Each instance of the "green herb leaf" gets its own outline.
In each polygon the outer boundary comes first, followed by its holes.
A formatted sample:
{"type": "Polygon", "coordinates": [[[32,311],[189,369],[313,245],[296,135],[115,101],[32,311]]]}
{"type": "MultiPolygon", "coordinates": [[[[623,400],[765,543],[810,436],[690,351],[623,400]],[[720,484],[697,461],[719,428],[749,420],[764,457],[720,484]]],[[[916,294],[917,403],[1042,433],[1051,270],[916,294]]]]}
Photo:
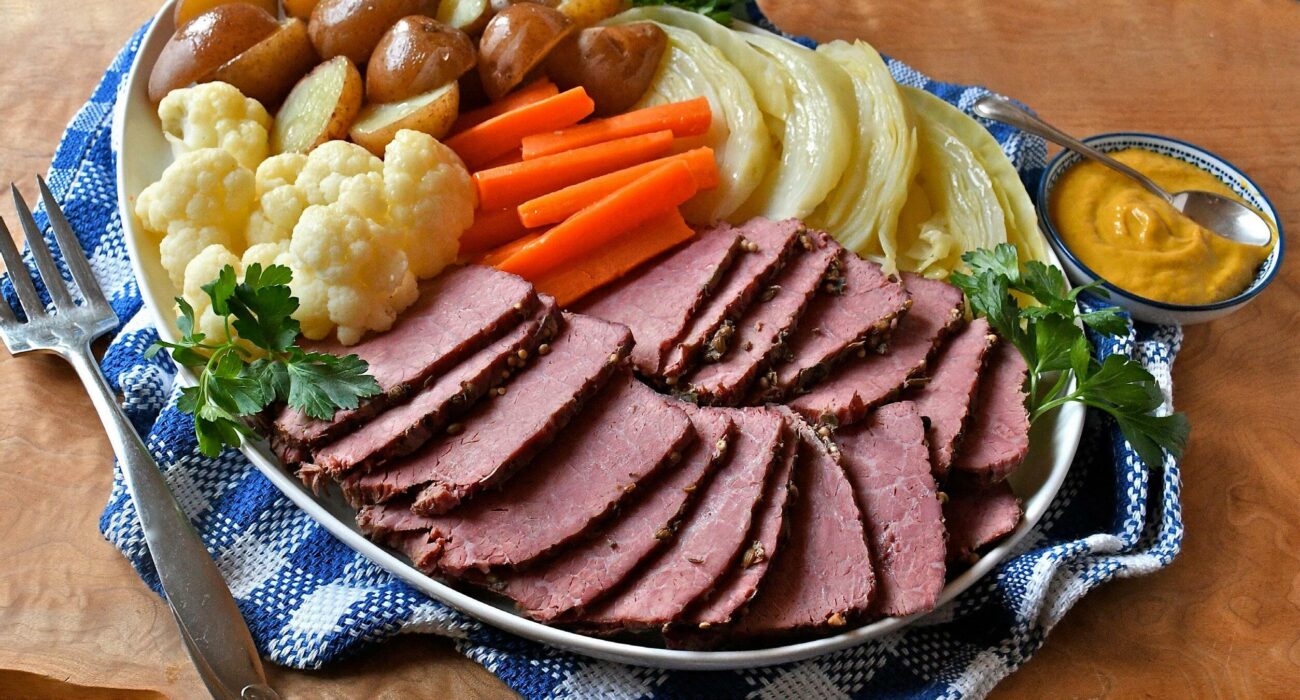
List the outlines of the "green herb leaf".
{"type": "Polygon", "coordinates": [[[314,418],[327,421],[332,418],[336,409],[355,409],[359,404],[359,398],[379,393],[380,387],[373,377],[366,374],[369,365],[354,354],[341,357],[320,353],[300,353],[299,357],[286,365],[289,382],[288,405],[314,418]]]}

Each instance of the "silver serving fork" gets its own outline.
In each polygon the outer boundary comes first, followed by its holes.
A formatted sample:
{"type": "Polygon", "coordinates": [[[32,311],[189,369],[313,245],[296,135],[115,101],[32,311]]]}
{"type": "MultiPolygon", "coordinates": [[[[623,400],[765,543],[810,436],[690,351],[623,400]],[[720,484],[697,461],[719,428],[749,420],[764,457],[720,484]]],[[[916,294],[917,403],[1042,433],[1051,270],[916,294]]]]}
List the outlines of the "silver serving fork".
{"type": "Polygon", "coordinates": [[[16,187],[12,187],[15,206],[41,280],[52,299],[53,311],[45,309],[4,221],[0,218],[0,253],[27,321],[19,321],[9,304],[0,299],[0,337],[13,355],[35,351],[51,352],[68,361],[77,371],[108,434],[141,521],[145,539],[182,638],[202,678],[214,698],[273,699],[279,696],[267,685],[259,655],[238,608],[217,567],[168,488],[153,458],[118,404],[90,349],[91,342],[114,328],[119,320],[104,296],[78,240],[43,179],[37,179],[53,233],[83,302],[77,305],[31,213],[16,187]]]}

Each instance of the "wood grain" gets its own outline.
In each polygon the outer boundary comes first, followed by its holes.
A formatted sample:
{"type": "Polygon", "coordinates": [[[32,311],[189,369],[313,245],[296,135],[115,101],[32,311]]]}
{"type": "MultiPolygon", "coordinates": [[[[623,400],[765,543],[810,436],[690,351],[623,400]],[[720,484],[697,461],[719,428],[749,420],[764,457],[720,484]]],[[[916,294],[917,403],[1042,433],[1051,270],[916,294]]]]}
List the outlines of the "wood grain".
{"type": "MultiPolygon", "coordinates": [[[[1175,372],[1178,406],[1190,415],[1195,429],[1184,466],[1185,548],[1170,569],[1146,578],[1111,583],[1085,598],[1054,631],[1040,654],[998,688],[998,696],[1283,697],[1300,675],[1300,527],[1294,514],[1300,486],[1294,475],[1300,452],[1289,399],[1300,392],[1300,349],[1293,339],[1300,317],[1300,275],[1292,262],[1254,305],[1230,318],[1190,329],[1175,372]]],[[[929,74],[951,81],[977,82],[1024,100],[1062,128],[1081,134],[1124,128],[1181,136],[1219,153],[1248,171],[1282,211],[1284,225],[1300,226],[1300,172],[1295,163],[1300,134],[1300,4],[1284,0],[1229,3],[1131,2],[1045,3],[1020,0],[999,3],[769,0],[763,4],[779,25],[820,39],[861,37],[929,74]]],[[[0,355],[0,495],[0,697],[198,697],[202,693],[162,602],[142,585],[120,555],[99,536],[96,524],[110,485],[110,452],[73,372],[51,359],[0,355]]],[[[59,135],[124,40],[156,9],[156,0],[0,2],[0,42],[8,59],[0,71],[0,181],[15,180],[28,197],[34,194],[33,174],[45,171],[59,135]]],[[[502,683],[436,638],[407,636],[316,674],[271,668],[272,682],[289,697],[509,697],[502,683]]],[[[12,223],[12,208],[5,204],[0,211],[12,223]]]]}

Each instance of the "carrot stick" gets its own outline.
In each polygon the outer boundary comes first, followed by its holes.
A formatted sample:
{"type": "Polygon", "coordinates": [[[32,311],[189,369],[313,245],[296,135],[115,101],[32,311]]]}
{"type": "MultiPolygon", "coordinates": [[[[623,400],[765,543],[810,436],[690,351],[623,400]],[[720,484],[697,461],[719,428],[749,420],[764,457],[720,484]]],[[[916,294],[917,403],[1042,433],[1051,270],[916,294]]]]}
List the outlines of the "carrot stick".
{"type": "Polygon", "coordinates": [[[582,87],[578,87],[486,120],[448,139],[445,144],[456,152],[472,171],[520,146],[522,139],[531,134],[565,127],[576,123],[594,111],[594,103],[582,87]]]}
{"type": "Polygon", "coordinates": [[[502,114],[556,95],[558,94],[558,88],[546,78],[541,78],[505,96],[498,101],[459,115],[448,132],[455,134],[502,114]]]}
{"type": "Polygon", "coordinates": [[[527,235],[503,245],[495,249],[488,251],[477,263],[488,266],[498,266],[517,252],[523,247],[535,240],[541,237],[541,233],[527,235]]]}
{"type": "Polygon", "coordinates": [[[672,161],[612,193],[557,225],[536,240],[524,246],[497,267],[533,281],[564,263],[581,259],[633,230],[667,207],[676,207],[694,195],[699,189],[688,165],[681,161],[672,161]]]}
{"type": "Polygon", "coordinates": [[[667,155],[672,147],[672,134],[668,130],[598,144],[532,160],[476,172],[473,176],[479,192],[480,206],[487,209],[511,206],[575,183],[667,155]]]}
{"type": "Polygon", "coordinates": [[[669,129],[678,138],[702,134],[708,130],[712,117],[710,106],[707,98],[699,97],[690,100],[654,106],[546,133],[536,133],[523,139],[523,158],[527,160],[615,139],[669,129]]]}
{"type": "Polygon", "coordinates": [[[635,229],[599,249],[591,256],[561,266],[541,276],[535,283],[536,290],[552,295],[561,306],[568,306],[594,290],[626,274],[643,263],[690,238],[695,233],[686,223],[677,208],[659,213],[635,229]]]}
{"type": "Polygon", "coordinates": [[[460,250],[465,251],[484,251],[514,240],[522,236],[528,232],[514,208],[482,210],[476,212],[473,224],[460,235],[460,250]]]}
{"type": "Polygon", "coordinates": [[[596,177],[532,199],[519,205],[517,211],[524,226],[532,227],[559,222],[624,186],[670,161],[680,160],[686,163],[691,170],[701,190],[710,189],[718,185],[718,172],[712,148],[702,147],[596,177]]]}
{"type": "Polygon", "coordinates": [[[483,169],[489,169],[522,162],[521,150],[517,147],[511,151],[488,162],[483,165],[483,169]]]}

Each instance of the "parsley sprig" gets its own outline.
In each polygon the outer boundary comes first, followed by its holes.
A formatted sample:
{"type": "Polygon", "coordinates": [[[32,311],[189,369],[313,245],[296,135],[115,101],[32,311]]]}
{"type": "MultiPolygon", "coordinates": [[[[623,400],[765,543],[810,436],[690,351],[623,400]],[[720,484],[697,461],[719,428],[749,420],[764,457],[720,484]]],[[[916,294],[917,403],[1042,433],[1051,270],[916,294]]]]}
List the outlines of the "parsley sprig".
{"type": "Polygon", "coordinates": [[[1070,289],[1060,269],[1037,261],[1028,261],[1021,270],[1014,245],[1002,244],[993,249],[979,249],[962,255],[970,273],[953,273],[948,280],[964,291],[974,313],[987,319],[996,332],[1020,351],[1028,364],[1030,414],[1032,421],[1068,402],[1076,401],[1110,414],[1142,460],[1151,468],[1160,464],[1163,449],[1178,457],[1185,447],[1190,424],[1182,413],[1160,416],[1152,414],[1163,402],[1163,395],[1153,376],[1137,361],[1114,354],[1099,362],[1092,358],[1086,334],[1078,323],[1104,335],[1115,336],[1128,332],[1127,322],[1116,306],[1080,313],[1076,304],[1079,293],[1086,291],[1105,297],[1109,295],[1095,283],[1070,289]],[[1038,305],[1021,307],[1015,295],[1034,300],[1038,305]],[[1066,391],[1071,377],[1078,379],[1073,391],[1066,391]]]}
{"type": "Polygon", "coordinates": [[[226,340],[216,343],[195,329],[195,309],[181,297],[175,300],[181,313],[176,324],[182,336],[178,344],[158,340],[145,352],[148,358],[167,348],[175,362],[198,372],[197,385],[183,388],[177,408],[195,417],[195,430],[201,453],[216,457],[225,446],[238,447],[243,438],[257,435],[242,418],[257,414],[274,402],[284,402],[316,419],[329,420],[336,410],[357,408],[361,399],[379,393],[379,384],[367,374],[368,364],[355,355],[340,356],[303,350],[296,345],[301,325],[292,315],[300,305],[288,286],[293,274],[286,266],[252,264],[246,269],[243,281],[239,281],[233,268],[227,264],[215,280],[203,286],[215,314],[224,319],[226,340]]]}

